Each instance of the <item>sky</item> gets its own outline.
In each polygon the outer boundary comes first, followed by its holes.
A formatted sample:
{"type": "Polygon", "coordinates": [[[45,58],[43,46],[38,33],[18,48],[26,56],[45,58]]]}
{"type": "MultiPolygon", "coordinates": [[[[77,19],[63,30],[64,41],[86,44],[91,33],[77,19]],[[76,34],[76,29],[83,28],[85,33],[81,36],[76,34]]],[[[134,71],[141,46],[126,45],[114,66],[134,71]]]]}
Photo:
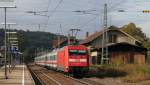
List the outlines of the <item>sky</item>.
{"type": "MultiPolygon", "coordinates": [[[[7,9],[7,23],[15,23],[18,25],[13,25],[12,24],[11,29],[18,29],[36,31],[42,31],[55,33],[59,33],[65,35],[67,35],[69,31],[67,30],[72,29],[81,29],[81,30],[78,34],[78,38],[85,38],[86,32],[88,32],[91,34],[102,29],[103,27],[103,14],[104,4],[107,3],[108,5],[108,26],[112,25],[120,27],[129,23],[132,22],[134,23],[144,31],[149,38],[150,36],[149,30],[150,20],[150,12],[149,14],[143,13],[141,11],[150,9],[150,0],[15,0],[15,4],[17,8],[11,8],[7,9]],[[44,11],[39,14],[43,15],[47,15],[45,16],[35,15],[31,13],[26,13],[29,11],[37,11],[35,12],[44,11]],[[74,11],[80,11],[78,10],[85,11],[86,11],[86,15],[85,13],[79,13],[74,11]],[[118,10],[124,10],[127,12],[118,12],[118,10]]],[[[0,8],[0,23],[4,22],[4,9],[0,8]]],[[[2,25],[0,25],[0,27],[5,27],[2,25]]]]}

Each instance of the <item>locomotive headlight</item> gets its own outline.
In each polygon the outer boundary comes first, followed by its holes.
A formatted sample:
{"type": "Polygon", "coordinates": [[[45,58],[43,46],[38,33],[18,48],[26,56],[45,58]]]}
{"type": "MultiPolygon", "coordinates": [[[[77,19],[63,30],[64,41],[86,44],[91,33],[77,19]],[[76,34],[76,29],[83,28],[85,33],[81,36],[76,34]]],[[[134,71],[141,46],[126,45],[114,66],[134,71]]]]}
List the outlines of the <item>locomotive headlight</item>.
{"type": "Polygon", "coordinates": [[[80,59],[80,62],[87,62],[87,59],[80,59]]]}
{"type": "Polygon", "coordinates": [[[69,59],[69,62],[87,62],[87,59],[69,59]]]}
{"type": "Polygon", "coordinates": [[[76,62],[76,59],[69,59],[69,62],[76,62]]]}

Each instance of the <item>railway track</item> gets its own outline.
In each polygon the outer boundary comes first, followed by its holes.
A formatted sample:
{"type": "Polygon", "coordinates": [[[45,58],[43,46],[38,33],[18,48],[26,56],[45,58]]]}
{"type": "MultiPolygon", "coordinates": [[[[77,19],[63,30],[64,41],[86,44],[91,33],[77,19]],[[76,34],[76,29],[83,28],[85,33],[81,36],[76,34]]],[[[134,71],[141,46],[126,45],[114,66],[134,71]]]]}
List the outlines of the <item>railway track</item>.
{"type": "Polygon", "coordinates": [[[73,80],[81,83],[85,85],[104,85],[97,82],[84,78],[82,79],[77,79],[70,76],[64,75],[64,76],[69,78],[73,80]]]}
{"type": "Polygon", "coordinates": [[[103,85],[101,84],[87,79],[77,79],[70,76],[64,75],[60,73],[50,70],[48,70],[42,67],[33,65],[30,65],[29,68],[32,74],[37,75],[35,76],[36,78],[37,84],[35,85],[103,85]]]}

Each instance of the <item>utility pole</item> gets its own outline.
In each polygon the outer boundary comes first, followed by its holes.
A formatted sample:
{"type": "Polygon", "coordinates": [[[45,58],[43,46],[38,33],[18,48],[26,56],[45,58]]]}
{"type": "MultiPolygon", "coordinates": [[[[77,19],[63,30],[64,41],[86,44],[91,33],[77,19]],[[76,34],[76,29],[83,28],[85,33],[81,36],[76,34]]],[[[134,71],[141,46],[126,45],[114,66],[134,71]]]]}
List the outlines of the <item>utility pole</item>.
{"type": "Polygon", "coordinates": [[[102,38],[102,47],[101,60],[101,64],[103,64],[107,63],[108,65],[109,61],[108,48],[107,44],[108,46],[108,38],[107,25],[107,4],[104,4],[104,26],[102,38]]]}
{"type": "Polygon", "coordinates": [[[68,30],[71,31],[71,38],[73,38],[73,43],[76,43],[76,37],[78,32],[82,30],[80,29],[72,29],[68,30]]]}

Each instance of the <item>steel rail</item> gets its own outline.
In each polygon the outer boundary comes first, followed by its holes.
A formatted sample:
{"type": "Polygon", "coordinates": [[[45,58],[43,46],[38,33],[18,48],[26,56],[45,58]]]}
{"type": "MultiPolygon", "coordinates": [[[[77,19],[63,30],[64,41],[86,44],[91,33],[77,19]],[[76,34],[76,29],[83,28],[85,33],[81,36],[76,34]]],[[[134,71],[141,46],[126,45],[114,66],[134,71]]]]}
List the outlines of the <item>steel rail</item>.
{"type": "Polygon", "coordinates": [[[39,83],[37,85],[40,83],[40,85],[45,85],[43,81],[41,81],[41,80],[37,74],[30,69],[32,68],[28,68],[31,73],[32,76],[36,84],[38,80],[39,83]]]}
{"type": "Polygon", "coordinates": [[[62,84],[58,82],[58,81],[53,78],[52,78],[44,73],[42,74],[47,77],[47,78],[51,80],[58,85],[62,85],[62,84]]]}
{"type": "Polygon", "coordinates": [[[73,80],[81,83],[87,85],[94,85],[89,83],[88,83],[84,81],[77,79],[67,75],[64,75],[64,76],[73,80]]]}

